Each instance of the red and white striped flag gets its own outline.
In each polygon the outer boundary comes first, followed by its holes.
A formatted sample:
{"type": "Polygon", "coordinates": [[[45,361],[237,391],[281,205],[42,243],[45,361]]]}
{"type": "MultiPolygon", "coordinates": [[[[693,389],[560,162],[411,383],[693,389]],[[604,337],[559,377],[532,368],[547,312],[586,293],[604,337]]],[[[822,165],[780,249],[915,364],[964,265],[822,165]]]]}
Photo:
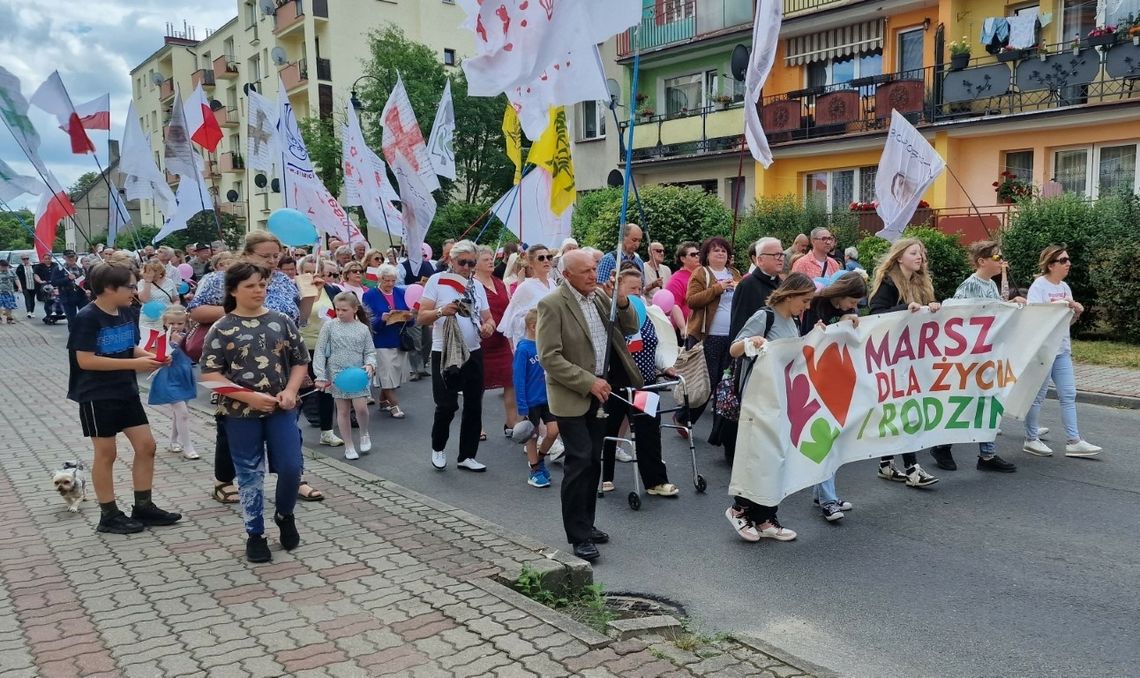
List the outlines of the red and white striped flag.
{"type": "MultiPolygon", "coordinates": [[[[89,101],[75,106],[75,111],[79,118],[82,128],[90,130],[110,130],[110,105],[109,94],[104,94],[89,101]]],[[[61,125],[61,129],[68,131],[66,127],[61,125]]]]}
{"type": "Polygon", "coordinates": [[[187,132],[193,142],[210,152],[214,152],[223,136],[220,126],[215,117],[200,83],[193,92],[185,101],[184,108],[187,132]]]}
{"type": "Polygon", "coordinates": [[[55,116],[59,122],[61,128],[67,132],[71,140],[71,149],[74,154],[84,154],[95,151],[94,145],[87,135],[79,115],[74,107],[57,70],[53,72],[30,98],[30,103],[55,116]]]}
{"type": "Polygon", "coordinates": [[[633,406],[640,410],[649,416],[654,417],[657,415],[658,408],[660,401],[660,395],[654,392],[638,390],[634,392],[633,406]]]}
{"type": "Polygon", "coordinates": [[[213,377],[200,379],[198,383],[210,390],[221,395],[227,395],[235,393],[251,392],[253,390],[236,384],[229,380],[219,376],[213,377]]]}

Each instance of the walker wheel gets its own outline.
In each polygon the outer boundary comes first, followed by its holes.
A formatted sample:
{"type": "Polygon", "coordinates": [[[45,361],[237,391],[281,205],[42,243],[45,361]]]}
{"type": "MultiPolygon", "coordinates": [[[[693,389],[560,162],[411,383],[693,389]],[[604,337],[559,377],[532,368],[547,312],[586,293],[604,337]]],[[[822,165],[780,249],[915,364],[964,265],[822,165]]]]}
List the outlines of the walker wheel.
{"type": "Polygon", "coordinates": [[[698,474],[696,478],[695,486],[698,493],[704,493],[707,488],[707,484],[705,479],[702,475],[698,474]]]}
{"type": "Polygon", "coordinates": [[[640,509],[641,505],[641,500],[639,495],[635,492],[630,492],[628,496],[628,502],[631,509],[636,511],[640,509]]]}

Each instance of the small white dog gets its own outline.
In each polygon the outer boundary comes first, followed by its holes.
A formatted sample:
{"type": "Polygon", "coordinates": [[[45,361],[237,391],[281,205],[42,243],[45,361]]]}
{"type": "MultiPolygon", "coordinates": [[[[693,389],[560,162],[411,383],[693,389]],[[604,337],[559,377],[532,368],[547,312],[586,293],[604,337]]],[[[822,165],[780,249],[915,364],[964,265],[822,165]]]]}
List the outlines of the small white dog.
{"type": "Polygon", "coordinates": [[[66,461],[59,470],[55,471],[52,477],[53,483],[57,491],[68,505],[68,512],[78,512],[82,501],[86,501],[87,469],[81,460],[66,461]]]}

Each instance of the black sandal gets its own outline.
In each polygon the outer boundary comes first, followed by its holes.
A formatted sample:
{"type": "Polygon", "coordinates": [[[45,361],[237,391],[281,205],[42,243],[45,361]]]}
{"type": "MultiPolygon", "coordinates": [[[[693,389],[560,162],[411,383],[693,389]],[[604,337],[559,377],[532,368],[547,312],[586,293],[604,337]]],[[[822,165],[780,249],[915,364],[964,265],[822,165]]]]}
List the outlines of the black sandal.
{"type": "Polygon", "coordinates": [[[212,498],[220,503],[227,504],[235,504],[239,502],[239,491],[233,483],[216,483],[212,494],[212,498]],[[227,491],[223,489],[232,486],[236,488],[231,491],[227,491]]]}

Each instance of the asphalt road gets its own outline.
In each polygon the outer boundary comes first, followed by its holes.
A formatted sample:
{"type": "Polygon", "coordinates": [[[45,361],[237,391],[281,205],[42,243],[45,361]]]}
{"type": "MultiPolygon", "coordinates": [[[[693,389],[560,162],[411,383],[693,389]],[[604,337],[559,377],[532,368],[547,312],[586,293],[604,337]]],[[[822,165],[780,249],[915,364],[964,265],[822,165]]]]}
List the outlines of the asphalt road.
{"type": "MultiPolygon", "coordinates": [[[[931,489],[918,490],[877,479],[872,461],[845,466],[838,475],[839,493],[856,507],[841,524],[826,524],[804,491],[781,504],[781,520],[800,534],[795,543],[741,542],[723,517],[729,470],[719,449],[706,445],[707,427],[698,427],[698,464],[710,487],[704,495],[695,493],[687,446],[667,431],[665,453],[671,479],[684,490],[675,500],[645,496],[639,513],[628,508],[626,496],[632,487],[632,465],[618,465],[615,491],[599,502],[598,526],[613,536],[595,567],[595,578],[609,590],[652,593],[677,601],[706,629],[751,632],[793,653],[849,676],[1140,676],[1140,563],[1137,558],[1140,505],[1139,412],[1081,405],[1078,410],[1085,437],[1106,448],[1101,459],[1036,458],[1020,452],[1019,424],[1007,420],[1009,434],[999,438],[999,453],[1020,466],[1016,475],[984,474],[973,469],[971,446],[956,446],[960,467],[931,489]]],[[[484,420],[490,439],[481,446],[479,459],[490,467],[483,475],[455,470],[458,418],[454,423],[447,471],[438,473],[429,465],[429,436],[433,407],[428,380],[401,388],[407,419],[400,421],[378,413],[371,422],[374,452],[354,463],[372,472],[560,548],[565,548],[558,492],[560,466],[554,465],[552,488],[529,488],[522,449],[502,438],[501,396],[496,392],[485,395],[484,420]]],[[[1057,402],[1048,402],[1043,424],[1060,429],[1057,402]]],[[[318,431],[306,428],[306,443],[317,448],[318,431]]],[[[327,454],[340,456],[343,451],[318,447],[327,454]]]]}

